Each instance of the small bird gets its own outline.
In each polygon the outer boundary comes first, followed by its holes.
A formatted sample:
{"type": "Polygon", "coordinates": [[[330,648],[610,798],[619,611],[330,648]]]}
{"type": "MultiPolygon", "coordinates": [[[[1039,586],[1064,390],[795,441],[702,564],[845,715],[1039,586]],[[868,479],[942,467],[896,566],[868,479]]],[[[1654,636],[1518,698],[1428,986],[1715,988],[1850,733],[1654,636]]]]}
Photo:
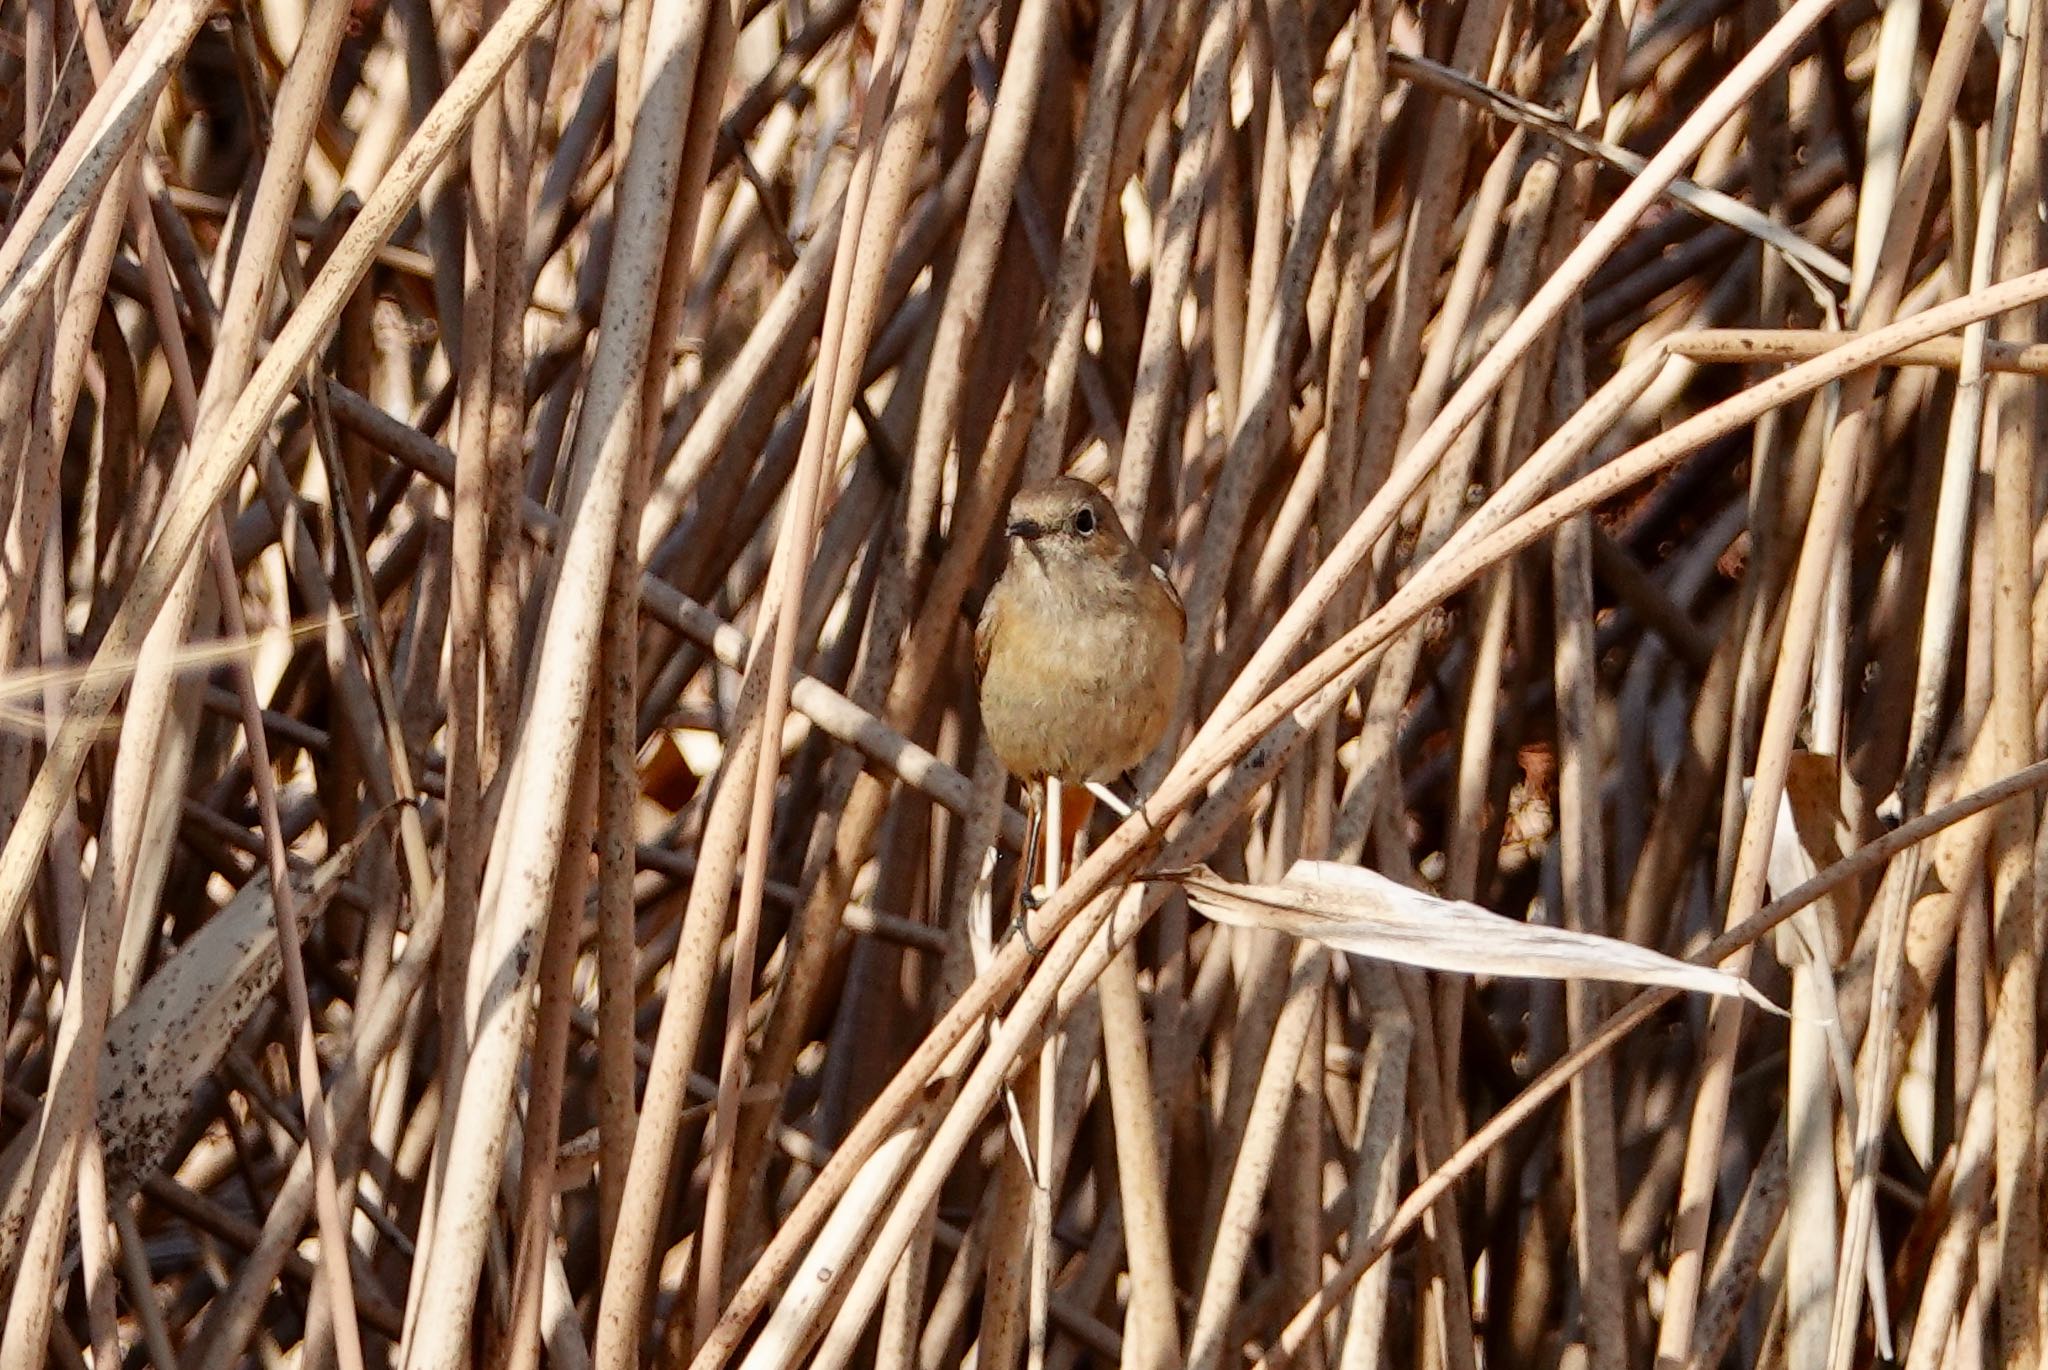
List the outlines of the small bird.
{"type": "Polygon", "coordinates": [[[1087,481],[1065,477],[1021,490],[1008,509],[1009,563],[985,602],[974,636],[983,722],[993,749],[1008,771],[1027,784],[1033,838],[1026,843],[1026,871],[1035,855],[1039,783],[1050,777],[1075,786],[1113,781],[1135,766],[1157,746],[1174,712],[1181,680],[1186,611],[1168,579],[1135,547],[1107,496],[1087,481]]]}

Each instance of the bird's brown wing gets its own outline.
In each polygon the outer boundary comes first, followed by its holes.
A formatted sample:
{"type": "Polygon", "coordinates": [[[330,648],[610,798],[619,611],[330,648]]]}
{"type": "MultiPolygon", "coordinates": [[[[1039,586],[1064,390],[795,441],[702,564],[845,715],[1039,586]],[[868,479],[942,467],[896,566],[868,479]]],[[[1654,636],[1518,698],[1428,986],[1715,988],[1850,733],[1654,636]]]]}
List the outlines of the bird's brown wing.
{"type": "Polygon", "coordinates": [[[1177,615],[1180,627],[1177,635],[1181,640],[1185,640],[1187,622],[1185,606],[1166,571],[1155,563],[1148,563],[1149,568],[1160,586],[1165,590],[1167,599],[1177,615]]]}
{"type": "Polygon", "coordinates": [[[985,675],[992,649],[1004,594],[1002,582],[998,581],[986,598],[976,624],[974,636],[974,650],[977,682],[985,675]]]}

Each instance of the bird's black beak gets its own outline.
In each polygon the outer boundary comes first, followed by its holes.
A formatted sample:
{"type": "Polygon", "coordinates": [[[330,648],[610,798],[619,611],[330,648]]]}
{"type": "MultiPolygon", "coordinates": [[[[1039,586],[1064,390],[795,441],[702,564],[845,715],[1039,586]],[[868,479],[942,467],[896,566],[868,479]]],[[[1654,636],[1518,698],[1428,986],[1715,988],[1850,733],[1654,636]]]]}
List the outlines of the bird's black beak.
{"type": "Polygon", "coordinates": [[[1010,538],[1021,538],[1028,541],[1038,539],[1045,531],[1043,526],[1031,520],[1016,520],[1006,526],[1006,536],[1010,538]]]}

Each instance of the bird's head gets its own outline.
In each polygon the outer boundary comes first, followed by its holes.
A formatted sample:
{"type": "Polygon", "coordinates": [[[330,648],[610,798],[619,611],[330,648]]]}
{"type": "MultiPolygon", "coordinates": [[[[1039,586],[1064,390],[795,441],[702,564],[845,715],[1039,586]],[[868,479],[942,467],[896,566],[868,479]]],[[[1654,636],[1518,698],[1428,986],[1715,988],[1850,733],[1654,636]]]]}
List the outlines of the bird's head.
{"type": "Polygon", "coordinates": [[[1078,478],[1063,477],[1021,490],[1010,505],[1006,533],[1018,550],[1027,550],[1040,561],[1115,561],[1132,545],[1112,503],[1100,489],[1078,478]]]}

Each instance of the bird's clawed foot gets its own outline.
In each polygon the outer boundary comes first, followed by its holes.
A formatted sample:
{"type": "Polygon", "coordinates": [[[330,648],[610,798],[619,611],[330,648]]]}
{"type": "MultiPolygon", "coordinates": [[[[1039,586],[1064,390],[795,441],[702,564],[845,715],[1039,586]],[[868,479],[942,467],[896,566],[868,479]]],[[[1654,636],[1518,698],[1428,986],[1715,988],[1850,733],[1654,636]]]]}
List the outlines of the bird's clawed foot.
{"type": "Polygon", "coordinates": [[[1027,890],[1020,897],[1020,908],[1011,925],[1011,932],[1021,941],[1034,960],[1043,958],[1044,951],[1030,936],[1028,926],[1029,914],[1040,905],[1034,893],[1027,890]]]}
{"type": "Polygon", "coordinates": [[[1164,835],[1145,807],[1151,798],[1150,793],[1140,789],[1133,780],[1130,787],[1132,797],[1128,802],[1106,785],[1090,781],[1086,788],[1121,820],[1130,818],[1134,813],[1142,819],[1149,833],[1156,839],[1164,835]]]}
{"type": "Polygon", "coordinates": [[[1096,781],[1088,781],[1085,788],[1100,802],[1120,819],[1128,819],[1133,811],[1133,804],[1126,801],[1107,785],[1096,781]]]}

